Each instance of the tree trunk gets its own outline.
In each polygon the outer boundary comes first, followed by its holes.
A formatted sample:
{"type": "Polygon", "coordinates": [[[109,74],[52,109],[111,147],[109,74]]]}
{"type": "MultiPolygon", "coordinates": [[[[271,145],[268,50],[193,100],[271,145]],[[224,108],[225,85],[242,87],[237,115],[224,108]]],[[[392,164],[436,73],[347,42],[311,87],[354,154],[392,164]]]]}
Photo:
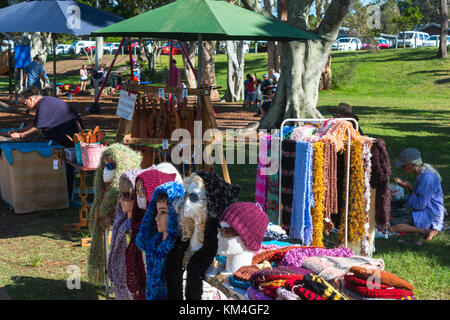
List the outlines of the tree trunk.
{"type": "Polygon", "coordinates": [[[327,90],[331,89],[332,72],[331,71],[331,59],[332,61],[331,54],[330,54],[327,60],[327,62],[321,76],[319,84],[319,90],[327,90]]]}
{"type": "MultiPolygon", "coordinates": [[[[329,57],[332,45],[336,38],[344,19],[350,8],[351,0],[332,0],[318,28],[311,32],[320,36],[325,40],[310,40],[283,42],[281,46],[281,71],[276,93],[268,112],[259,124],[259,129],[266,129],[279,128],[283,119],[292,118],[322,118],[320,112],[316,109],[318,98],[320,77],[329,57]]],[[[307,29],[309,13],[313,0],[299,0],[295,1],[287,1],[287,24],[305,30],[307,29]]],[[[259,13],[263,11],[258,2],[251,0],[243,0],[244,5],[259,13]]]]}
{"type": "Polygon", "coordinates": [[[146,44],[144,43],[143,39],[140,38],[139,41],[139,49],[137,51],[137,59],[140,61],[147,61],[147,57],[145,51],[146,44]]]}
{"type": "Polygon", "coordinates": [[[244,99],[244,48],[243,41],[227,41],[228,68],[227,71],[227,89],[224,97],[225,101],[230,102],[234,102],[239,101],[244,99]]]}
{"type": "MultiPolygon", "coordinates": [[[[195,88],[197,87],[195,75],[190,66],[184,54],[182,56],[184,67],[186,78],[186,86],[189,88],[195,88]]],[[[195,54],[196,42],[194,41],[187,41],[182,43],[183,46],[187,54],[192,65],[195,66],[195,54]]]]}
{"type": "Polygon", "coordinates": [[[440,44],[439,48],[438,57],[439,59],[444,58],[446,58],[448,54],[447,51],[447,46],[446,41],[448,30],[448,9],[447,0],[441,0],[441,29],[440,44]]]}
{"type": "Polygon", "coordinates": [[[270,41],[268,41],[267,44],[268,69],[269,77],[271,78],[274,73],[280,73],[281,61],[281,44],[270,41]]]}
{"type": "MultiPolygon", "coordinates": [[[[202,69],[201,71],[202,73],[201,80],[202,78],[202,85],[208,85],[206,86],[216,87],[215,69],[214,54],[216,45],[216,41],[203,41],[202,69]]],[[[217,89],[211,91],[211,101],[219,101],[220,99],[217,89]]]]}

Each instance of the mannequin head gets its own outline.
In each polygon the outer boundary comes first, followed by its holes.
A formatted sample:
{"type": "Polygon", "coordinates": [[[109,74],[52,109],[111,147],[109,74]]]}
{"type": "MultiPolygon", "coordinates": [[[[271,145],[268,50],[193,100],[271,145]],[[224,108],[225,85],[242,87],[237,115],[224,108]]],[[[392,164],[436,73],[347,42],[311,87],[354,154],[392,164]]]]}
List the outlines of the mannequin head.
{"type": "MultiPolygon", "coordinates": [[[[179,214],[179,223],[181,227],[182,235],[182,240],[185,241],[192,238],[195,228],[204,229],[207,215],[207,206],[205,186],[202,178],[194,173],[185,179],[184,184],[185,192],[184,198],[177,202],[176,209],[179,214]]],[[[198,241],[203,242],[203,231],[199,235],[198,241]]]]}
{"type": "Polygon", "coordinates": [[[155,220],[157,225],[157,229],[159,233],[163,233],[162,241],[163,239],[164,241],[167,237],[168,214],[169,212],[168,198],[167,194],[163,193],[159,193],[161,194],[158,194],[155,200],[156,204],[157,216],[156,214],[155,220]]]}
{"type": "Polygon", "coordinates": [[[127,213],[128,220],[129,218],[130,220],[132,214],[134,203],[134,189],[131,181],[128,179],[123,175],[122,175],[119,182],[120,200],[120,204],[123,212],[127,213]]]}
{"type": "Polygon", "coordinates": [[[111,156],[108,156],[104,158],[103,165],[103,182],[107,184],[112,182],[114,178],[115,174],[116,164],[113,160],[111,156]]]}
{"type": "Polygon", "coordinates": [[[238,234],[229,224],[224,222],[220,222],[218,236],[218,254],[225,256],[236,255],[244,252],[249,251],[238,234]]]}

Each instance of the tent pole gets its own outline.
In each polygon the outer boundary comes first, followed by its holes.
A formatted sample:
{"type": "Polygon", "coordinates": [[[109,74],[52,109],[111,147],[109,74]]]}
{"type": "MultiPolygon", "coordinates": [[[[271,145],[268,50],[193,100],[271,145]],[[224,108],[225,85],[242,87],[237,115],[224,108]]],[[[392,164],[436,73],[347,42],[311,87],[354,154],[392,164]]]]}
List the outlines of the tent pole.
{"type": "Polygon", "coordinates": [[[173,40],[170,40],[170,44],[169,63],[169,69],[168,86],[170,87],[172,83],[172,73],[173,65],[172,61],[173,57],[173,40]]]}
{"type": "Polygon", "coordinates": [[[54,33],[52,33],[53,47],[53,96],[56,97],[56,34],[54,33]]]}
{"type": "Polygon", "coordinates": [[[197,66],[198,84],[198,88],[202,87],[201,86],[202,80],[202,58],[203,51],[202,40],[202,34],[198,34],[198,61],[197,66]]]}

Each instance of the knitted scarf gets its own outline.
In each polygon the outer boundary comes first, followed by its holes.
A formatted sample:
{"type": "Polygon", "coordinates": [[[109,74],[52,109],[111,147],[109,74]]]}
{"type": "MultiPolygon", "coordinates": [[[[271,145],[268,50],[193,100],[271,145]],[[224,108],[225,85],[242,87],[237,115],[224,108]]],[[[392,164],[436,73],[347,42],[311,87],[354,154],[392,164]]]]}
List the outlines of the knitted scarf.
{"type": "MultiPolygon", "coordinates": [[[[122,211],[122,209],[119,198],[116,209],[116,217],[112,228],[110,250],[108,255],[107,268],[107,273],[109,278],[114,285],[115,289],[115,300],[132,300],[132,296],[127,287],[126,282],[125,252],[127,245],[126,233],[130,231],[130,221],[128,218],[127,213],[122,211]]],[[[133,191],[134,193],[135,182],[135,178],[144,170],[132,169],[127,171],[121,176],[130,182],[133,187],[133,191]]]]}
{"type": "Polygon", "coordinates": [[[370,181],[371,187],[376,189],[375,212],[375,220],[378,226],[383,227],[389,224],[390,216],[391,190],[390,192],[389,184],[391,172],[391,168],[390,161],[385,142],[381,138],[377,138],[373,144],[371,149],[372,157],[372,173],[370,181]]]}
{"type": "MultiPolygon", "coordinates": [[[[265,208],[270,222],[278,225],[279,223],[279,175],[278,170],[275,173],[267,176],[266,195],[266,203],[265,208]]],[[[280,159],[279,152],[279,148],[280,138],[276,137],[269,136],[268,141],[270,145],[269,153],[270,155],[270,166],[273,168],[279,168],[280,159]]]]}
{"type": "Polygon", "coordinates": [[[284,266],[291,266],[302,267],[303,260],[309,257],[321,255],[337,257],[349,257],[353,256],[353,251],[347,248],[335,248],[331,249],[315,248],[296,248],[298,249],[293,249],[287,252],[284,256],[279,265],[284,266]]]}
{"type": "MultiPolygon", "coordinates": [[[[348,240],[350,243],[359,241],[364,237],[365,231],[366,216],[364,208],[364,174],[362,158],[362,153],[363,145],[359,142],[353,140],[351,144],[350,159],[349,193],[348,198],[348,240]]],[[[346,227],[345,220],[345,205],[343,205],[341,209],[339,233],[338,236],[339,243],[345,243],[345,231],[346,227]]],[[[346,175],[343,180],[343,200],[345,204],[346,175]]],[[[345,160],[347,162],[347,143],[344,148],[345,160]]]]}
{"type": "Polygon", "coordinates": [[[364,235],[361,244],[361,255],[370,256],[372,255],[374,248],[374,243],[373,245],[374,238],[371,238],[369,232],[371,228],[370,223],[370,219],[371,195],[371,188],[370,184],[371,172],[371,152],[370,154],[371,142],[364,143],[363,152],[364,181],[365,187],[364,195],[365,213],[364,235]]]}
{"type": "Polygon", "coordinates": [[[279,253],[286,253],[292,249],[297,248],[304,248],[303,246],[295,245],[289,245],[291,246],[286,246],[278,249],[266,251],[256,254],[252,259],[252,264],[254,265],[262,263],[262,262],[267,261],[272,262],[275,255],[279,253]]]}
{"type": "Polygon", "coordinates": [[[351,283],[346,282],[345,287],[355,293],[363,297],[375,298],[382,299],[399,299],[403,297],[412,296],[414,295],[412,291],[408,290],[394,288],[388,289],[370,289],[365,286],[356,286],[351,283]]]}
{"type": "Polygon", "coordinates": [[[101,229],[99,222],[108,216],[112,222],[114,219],[114,215],[116,211],[117,200],[119,196],[119,183],[120,177],[126,170],[133,169],[139,169],[142,161],[142,155],[128,147],[119,143],[115,143],[105,148],[100,161],[100,164],[95,173],[94,180],[94,200],[88,216],[89,222],[89,229],[92,240],[88,258],[87,276],[89,281],[98,286],[104,285],[106,280],[106,259],[105,236],[105,231],[101,229]],[[105,190],[105,184],[103,181],[103,172],[106,158],[115,163],[114,177],[108,190],[105,190]]]}
{"type": "Polygon", "coordinates": [[[353,266],[350,270],[356,277],[366,280],[370,278],[374,282],[380,283],[392,287],[413,291],[414,289],[413,285],[389,272],[383,270],[361,267],[357,266],[353,266]]]}
{"type": "Polygon", "coordinates": [[[313,168],[313,149],[312,144],[306,142],[296,141],[295,162],[293,195],[295,195],[292,200],[292,214],[290,224],[290,236],[294,238],[299,238],[303,244],[308,245],[312,242],[312,222],[310,210],[314,203],[313,192],[313,182],[312,178],[313,168]]]}
{"type": "Polygon", "coordinates": [[[286,280],[294,278],[298,279],[302,279],[305,273],[306,274],[310,272],[305,270],[304,269],[290,266],[276,266],[278,267],[270,268],[266,269],[255,272],[251,277],[250,282],[256,286],[260,284],[268,281],[279,280],[286,280]]]}
{"type": "Polygon", "coordinates": [[[350,284],[350,285],[362,287],[363,286],[369,287],[370,286],[375,289],[387,289],[391,287],[383,284],[379,284],[375,282],[370,282],[366,280],[356,277],[350,273],[344,275],[344,283],[350,284]]]}
{"type": "Polygon", "coordinates": [[[310,274],[305,275],[303,281],[305,285],[303,286],[306,288],[321,296],[323,298],[327,300],[350,300],[346,296],[337,290],[330,284],[322,278],[314,274],[310,273],[310,274]]]}
{"type": "Polygon", "coordinates": [[[313,229],[312,237],[313,239],[311,245],[316,246],[323,247],[324,214],[325,209],[324,204],[325,195],[324,174],[325,159],[324,156],[324,143],[318,142],[313,144],[314,153],[313,168],[313,184],[314,206],[311,210],[312,225],[313,229]]]}
{"type": "Polygon", "coordinates": [[[179,182],[169,182],[160,186],[154,191],[152,200],[149,205],[141,224],[139,231],[136,237],[136,244],[141,250],[145,251],[146,259],[146,272],[147,276],[146,283],[146,300],[167,300],[167,290],[165,274],[165,259],[170,250],[174,247],[178,234],[178,216],[174,208],[174,202],[184,195],[184,188],[179,182]],[[158,232],[157,224],[155,220],[158,213],[157,208],[156,197],[160,194],[167,194],[168,198],[168,211],[167,238],[162,241],[162,233],[158,232]]]}
{"type": "Polygon", "coordinates": [[[324,222],[324,232],[328,235],[330,231],[334,229],[334,225],[331,218],[332,213],[338,213],[337,193],[338,195],[337,184],[337,155],[335,149],[334,144],[330,142],[325,142],[324,147],[324,185],[325,191],[324,200],[324,204],[326,212],[323,214],[325,215],[324,222]]]}
{"type": "Polygon", "coordinates": [[[266,199],[266,193],[267,175],[262,175],[262,168],[266,168],[268,163],[268,148],[270,135],[261,135],[259,142],[259,148],[257,170],[256,188],[255,195],[255,202],[260,204],[262,209],[265,211],[266,199]]]}
{"type": "MultiPolygon", "coordinates": [[[[135,240],[140,228],[141,223],[146,211],[139,208],[137,202],[137,197],[135,191],[135,201],[131,221],[131,231],[130,240],[125,252],[126,266],[126,280],[128,288],[133,295],[133,300],[145,300],[146,276],[146,272],[141,250],[136,245],[135,240]]],[[[147,203],[147,207],[151,200],[155,189],[159,186],[167,182],[175,180],[177,174],[169,174],[153,169],[154,170],[143,171],[136,179],[136,183],[141,179],[146,195],[147,203]]]]}
{"type": "Polygon", "coordinates": [[[296,159],[296,141],[292,140],[282,140],[282,149],[281,162],[282,168],[281,172],[282,176],[281,196],[282,210],[282,219],[281,223],[282,227],[289,231],[291,225],[291,221],[293,200],[294,179],[296,159]]]}

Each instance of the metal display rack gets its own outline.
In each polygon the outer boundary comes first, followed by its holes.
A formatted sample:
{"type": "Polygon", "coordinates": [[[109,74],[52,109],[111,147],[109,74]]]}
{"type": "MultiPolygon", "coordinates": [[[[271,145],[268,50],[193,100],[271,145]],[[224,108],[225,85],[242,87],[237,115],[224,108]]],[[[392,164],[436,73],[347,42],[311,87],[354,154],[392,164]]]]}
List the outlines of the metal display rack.
{"type": "MultiPolygon", "coordinates": [[[[283,129],[286,123],[291,122],[297,122],[297,124],[301,122],[315,123],[319,122],[322,123],[331,119],[297,118],[290,118],[284,120],[281,125],[280,130],[279,156],[280,157],[279,166],[279,214],[278,212],[279,225],[281,225],[282,213],[281,207],[282,175],[282,163],[281,159],[282,155],[282,142],[284,138],[283,135],[283,129]]],[[[351,135],[350,130],[347,126],[348,140],[347,156],[346,189],[345,216],[345,247],[348,247],[348,208],[349,186],[350,164],[350,155],[351,135]]],[[[356,125],[356,131],[359,127],[357,120],[352,118],[335,118],[332,120],[343,121],[353,121],[356,125]]]]}

